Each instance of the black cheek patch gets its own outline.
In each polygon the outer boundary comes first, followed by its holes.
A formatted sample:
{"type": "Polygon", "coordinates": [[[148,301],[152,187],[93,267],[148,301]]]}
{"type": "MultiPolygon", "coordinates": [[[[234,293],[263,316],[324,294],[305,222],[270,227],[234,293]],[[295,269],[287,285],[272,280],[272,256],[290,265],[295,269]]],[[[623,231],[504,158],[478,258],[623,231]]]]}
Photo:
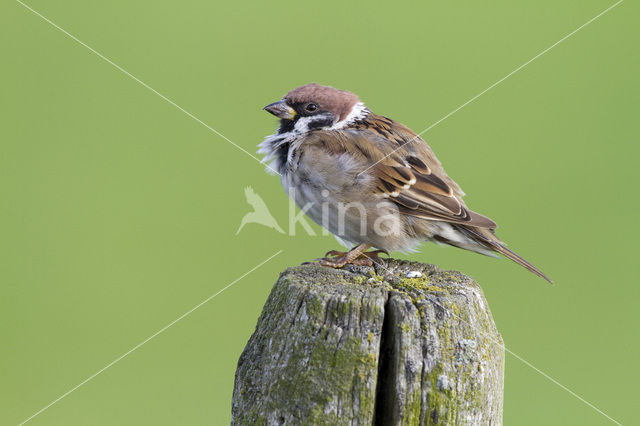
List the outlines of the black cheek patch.
{"type": "Polygon", "coordinates": [[[308,129],[311,130],[329,127],[334,124],[333,123],[333,117],[324,117],[320,118],[320,117],[316,120],[314,120],[308,123],[308,129]]]}

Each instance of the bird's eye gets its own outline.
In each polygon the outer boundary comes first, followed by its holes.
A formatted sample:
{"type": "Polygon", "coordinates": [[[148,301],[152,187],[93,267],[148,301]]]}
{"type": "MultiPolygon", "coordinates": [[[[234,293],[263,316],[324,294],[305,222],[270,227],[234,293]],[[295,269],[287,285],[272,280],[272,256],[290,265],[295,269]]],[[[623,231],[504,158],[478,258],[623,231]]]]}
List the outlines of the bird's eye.
{"type": "Polygon", "coordinates": [[[308,112],[315,112],[318,108],[318,106],[317,105],[313,103],[310,103],[305,106],[305,110],[308,112]]]}

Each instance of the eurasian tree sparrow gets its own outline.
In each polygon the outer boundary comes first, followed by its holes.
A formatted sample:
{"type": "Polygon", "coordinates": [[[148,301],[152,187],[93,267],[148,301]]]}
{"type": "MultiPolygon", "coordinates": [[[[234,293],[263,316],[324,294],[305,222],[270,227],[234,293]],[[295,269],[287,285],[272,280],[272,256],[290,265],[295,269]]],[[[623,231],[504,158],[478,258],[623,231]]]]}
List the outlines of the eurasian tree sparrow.
{"type": "Polygon", "coordinates": [[[282,184],[289,195],[310,218],[326,228],[340,240],[355,245],[348,253],[332,251],[317,261],[322,265],[339,268],[348,263],[370,265],[379,252],[411,250],[424,241],[442,243],[488,255],[500,253],[550,282],[549,278],[534,266],[507,248],[495,235],[496,224],[491,219],[469,210],[462,199],[464,192],[447,174],[427,143],[406,126],[370,111],[354,93],[312,83],[293,89],[280,100],[263,108],[280,119],[280,126],[275,134],[267,137],[260,145],[259,153],[265,154],[264,161],[270,162],[270,168],[280,173],[282,184]],[[374,252],[364,252],[371,247],[380,249],[374,252]]]}

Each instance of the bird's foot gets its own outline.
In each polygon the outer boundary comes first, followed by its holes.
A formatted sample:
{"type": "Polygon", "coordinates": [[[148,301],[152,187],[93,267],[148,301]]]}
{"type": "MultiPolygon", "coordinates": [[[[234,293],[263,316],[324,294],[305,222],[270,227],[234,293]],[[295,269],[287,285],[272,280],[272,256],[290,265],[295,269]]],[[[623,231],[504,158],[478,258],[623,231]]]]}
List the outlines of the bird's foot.
{"type": "Polygon", "coordinates": [[[361,256],[364,256],[370,259],[375,262],[381,260],[380,256],[379,255],[383,252],[386,256],[390,256],[388,252],[389,251],[387,251],[383,249],[378,249],[380,250],[375,250],[368,252],[362,253],[361,256]]]}
{"type": "Polygon", "coordinates": [[[348,264],[360,266],[372,266],[373,262],[371,259],[360,256],[354,258],[347,256],[348,252],[343,255],[339,255],[339,256],[319,258],[314,260],[320,265],[339,269],[343,267],[348,264]]]}
{"type": "Polygon", "coordinates": [[[382,253],[389,255],[386,250],[376,250],[369,252],[363,252],[352,250],[348,252],[344,252],[335,250],[331,250],[325,254],[325,258],[319,258],[314,261],[323,266],[337,268],[341,268],[348,264],[359,266],[373,266],[373,263],[380,260],[379,254],[382,253]]]}

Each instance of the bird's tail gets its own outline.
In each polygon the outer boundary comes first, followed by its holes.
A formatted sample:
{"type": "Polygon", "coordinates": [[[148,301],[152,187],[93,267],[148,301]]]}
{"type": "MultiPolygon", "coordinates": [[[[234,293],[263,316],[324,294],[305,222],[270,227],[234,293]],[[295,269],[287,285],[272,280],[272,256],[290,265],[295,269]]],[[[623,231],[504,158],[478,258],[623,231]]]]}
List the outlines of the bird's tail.
{"type": "Polygon", "coordinates": [[[486,229],[465,227],[464,229],[467,233],[472,235],[477,240],[487,245],[491,249],[501,254],[525,268],[536,275],[546,280],[551,284],[554,282],[539,269],[529,262],[514,252],[509,249],[499,240],[495,236],[492,231],[486,229]]]}
{"type": "Polygon", "coordinates": [[[546,280],[551,284],[554,282],[540,270],[529,262],[517,254],[501,244],[496,244],[492,246],[493,249],[506,257],[517,263],[536,275],[546,280]]]}

